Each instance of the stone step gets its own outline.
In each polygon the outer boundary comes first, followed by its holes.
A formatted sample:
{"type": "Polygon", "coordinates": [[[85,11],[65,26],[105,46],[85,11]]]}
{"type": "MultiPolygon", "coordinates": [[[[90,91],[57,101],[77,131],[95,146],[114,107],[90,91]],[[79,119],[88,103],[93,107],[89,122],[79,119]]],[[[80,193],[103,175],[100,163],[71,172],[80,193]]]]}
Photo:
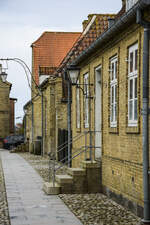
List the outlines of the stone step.
{"type": "Polygon", "coordinates": [[[81,168],[68,168],[67,171],[68,175],[73,176],[73,178],[76,176],[85,176],[86,174],[86,170],[81,168]]]}
{"type": "Polygon", "coordinates": [[[56,175],[55,179],[56,177],[56,182],[60,185],[68,184],[72,184],[73,182],[73,178],[71,176],[67,175],[56,175]]]}
{"type": "Polygon", "coordinates": [[[43,191],[48,195],[56,195],[60,193],[60,187],[57,182],[55,182],[55,186],[54,187],[52,182],[48,183],[50,182],[45,182],[43,186],[43,191]]]}

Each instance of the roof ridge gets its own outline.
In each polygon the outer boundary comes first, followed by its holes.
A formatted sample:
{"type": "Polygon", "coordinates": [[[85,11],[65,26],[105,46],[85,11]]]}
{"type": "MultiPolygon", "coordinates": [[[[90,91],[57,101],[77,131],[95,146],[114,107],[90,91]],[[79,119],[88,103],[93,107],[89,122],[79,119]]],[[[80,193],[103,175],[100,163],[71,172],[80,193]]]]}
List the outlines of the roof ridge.
{"type": "Polygon", "coordinates": [[[91,13],[93,14],[88,14],[88,18],[90,16],[94,16],[94,15],[98,16],[109,15],[116,15],[116,13],[99,13],[101,14],[97,13],[91,13]]]}
{"type": "Polygon", "coordinates": [[[38,39],[31,44],[31,47],[39,41],[45,34],[49,33],[54,34],[58,33],[59,34],[80,34],[83,32],[70,32],[66,31],[68,32],[62,31],[44,31],[39,37],[38,39]]]}
{"type": "Polygon", "coordinates": [[[66,63],[67,66],[67,64],[72,57],[77,57],[75,56],[79,53],[77,52],[83,51],[86,47],[87,46],[89,47],[92,42],[97,39],[97,37],[101,35],[105,30],[106,29],[106,25],[104,23],[106,21],[108,27],[108,21],[109,17],[111,17],[115,18],[116,16],[116,14],[110,14],[106,13],[108,14],[89,14],[88,17],[87,23],[82,33],[76,41],[68,53],[61,62],[59,66],[57,71],[59,72],[63,67],[66,63]],[[103,26],[99,28],[96,27],[99,20],[101,20],[101,18],[104,22],[103,22],[103,26]],[[88,26],[89,26],[89,29],[85,32],[88,26]],[[94,29],[94,31],[91,30],[94,29]],[[92,20],[93,18],[93,22],[92,20]],[[93,28],[94,27],[96,28],[93,28]]]}

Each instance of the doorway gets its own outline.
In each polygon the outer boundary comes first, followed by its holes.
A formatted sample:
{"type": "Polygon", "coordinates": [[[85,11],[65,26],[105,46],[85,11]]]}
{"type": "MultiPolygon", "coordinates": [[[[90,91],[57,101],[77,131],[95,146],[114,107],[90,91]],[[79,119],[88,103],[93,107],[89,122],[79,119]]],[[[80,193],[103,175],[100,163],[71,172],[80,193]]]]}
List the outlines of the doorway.
{"type": "Polygon", "coordinates": [[[101,117],[102,105],[102,100],[101,93],[102,95],[101,86],[101,71],[101,66],[100,66],[95,69],[95,159],[100,159],[101,157],[102,152],[101,147],[102,143],[101,138],[102,140],[102,131],[101,127],[102,121],[101,122],[102,115],[101,117]]]}

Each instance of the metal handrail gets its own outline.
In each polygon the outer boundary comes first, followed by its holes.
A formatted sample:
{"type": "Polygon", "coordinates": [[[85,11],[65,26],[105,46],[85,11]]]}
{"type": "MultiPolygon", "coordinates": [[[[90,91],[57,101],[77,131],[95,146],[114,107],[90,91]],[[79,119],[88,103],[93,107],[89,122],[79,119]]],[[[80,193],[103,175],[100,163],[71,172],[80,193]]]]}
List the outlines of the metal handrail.
{"type": "MultiPolygon", "coordinates": [[[[70,163],[72,159],[76,158],[79,155],[83,152],[81,151],[84,148],[84,151],[85,151],[85,146],[83,146],[77,150],[75,153],[79,152],[78,154],[75,155],[75,156],[73,156],[69,160],[70,163]],[[79,151],[80,151],[80,152],[79,151]]],[[[60,168],[64,167],[64,165],[68,163],[68,161],[63,163],[63,164],[56,168],[55,171],[59,170],[60,168]]],[[[68,159],[68,156],[63,159],[67,158],[68,159]]]]}
{"type": "Polygon", "coordinates": [[[56,153],[58,153],[62,151],[63,149],[64,151],[64,147],[65,149],[68,145],[69,144],[70,144],[74,141],[76,141],[80,138],[85,135],[86,132],[88,133],[88,131],[83,132],[84,133],[82,133],[75,136],[76,137],[71,138],[71,141],[69,142],[67,141],[62,144],[61,145],[57,147],[56,153]],[[60,147],[63,146],[62,148],[60,147]]]}
{"type": "MultiPolygon", "coordinates": [[[[74,158],[75,158],[82,154],[84,152],[89,148],[87,147],[86,149],[83,145],[79,150],[78,148],[79,153],[70,158],[68,161],[63,164],[61,165],[57,168],[55,168],[55,159],[54,157],[53,164],[52,171],[53,169],[52,177],[53,187],[55,187],[55,181],[56,173],[57,171],[65,166],[65,164],[67,164],[69,160],[70,163],[74,158]]],[[[49,180],[50,182],[50,179],[49,180]]]]}
{"type": "MultiPolygon", "coordinates": [[[[87,143],[87,134],[91,132],[92,133],[101,132],[99,131],[86,131],[79,135],[77,135],[69,142],[71,143],[76,141],[80,138],[84,136],[85,136],[85,146],[83,146],[77,149],[69,159],[68,158],[68,156],[66,156],[58,162],[62,163],[63,164],[56,168],[55,169],[56,162],[56,158],[54,152],[53,155],[53,164],[52,171],[53,169],[52,177],[53,187],[55,187],[55,181],[56,173],[59,169],[63,168],[66,164],[70,163],[72,160],[80,155],[84,152],[85,152],[85,159],[87,159],[87,150],[90,149],[90,152],[92,148],[98,148],[101,146],[92,146],[94,145],[88,146],[87,143]],[[64,162],[67,158],[68,160],[66,162],[64,162]]],[[[60,149],[58,148],[60,147],[59,145],[56,152],[57,153],[58,153],[62,151],[67,145],[68,147],[68,142],[66,142],[66,145],[62,144],[61,146],[63,145],[65,146],[60,149]]],[[[50,180],[50,175],[49,176],[49,182],[50,180]]],[[[50,169],[50,164],[49,166],[49,171],[50,169]]],[[[91,160],[93,159],[91,158],[90,158],[91,160]]],[[[50,174],[50,170],[49,173],[50,174]]]]}

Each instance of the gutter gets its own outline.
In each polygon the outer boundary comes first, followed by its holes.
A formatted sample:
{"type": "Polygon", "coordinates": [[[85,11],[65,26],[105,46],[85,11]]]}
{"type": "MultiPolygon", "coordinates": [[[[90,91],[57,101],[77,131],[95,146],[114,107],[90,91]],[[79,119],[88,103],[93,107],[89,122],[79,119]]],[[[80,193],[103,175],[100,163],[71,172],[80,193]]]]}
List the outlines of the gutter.
{"type": "Polygon", "coordinates": [[[97,38],[97,40],[93,42],[90,46],[79,55],[79,56],[70,64],[75,66],[77,65],[81,62],[97,49],[99,47],[103,44],[107,42],[111,39],[113,35],[118,34],[119,31],[120,33],[120,29],[122,29],[126,26],[132,21],[136,18],[136,13],[138,9],[142,10],[143,9],[147,6],[150,5],[150,0],[139,0],[135,5],[134,7],[133,7],[123,15],[115,22],[114,23],[110,28],[97,38]]]}

